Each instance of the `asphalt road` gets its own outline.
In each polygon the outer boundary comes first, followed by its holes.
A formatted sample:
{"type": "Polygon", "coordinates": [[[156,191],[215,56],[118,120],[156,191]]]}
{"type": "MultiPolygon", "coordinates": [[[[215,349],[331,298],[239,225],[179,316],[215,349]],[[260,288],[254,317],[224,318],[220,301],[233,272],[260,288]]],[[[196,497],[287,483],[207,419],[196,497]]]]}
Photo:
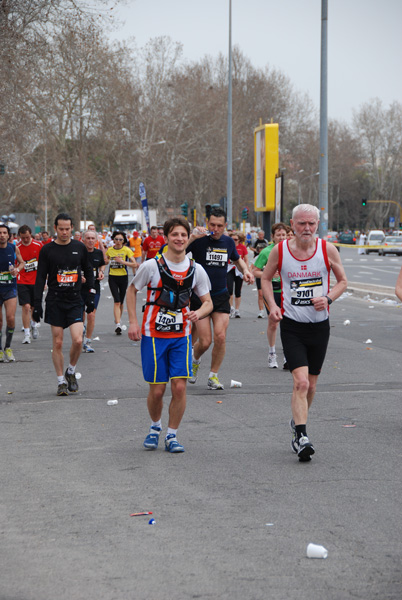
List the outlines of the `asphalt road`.
{"type": "Polygon", "coordinates": [[[241,317],[230,322],[226,360],[219,376],[226,387],[222,392],[207,391],[208,357],[204,358],[198,382],[188,389],[188,405],[178,436],[187,452],[172,456],[162,450],[147,452],[141,447],[149,425],[146,407],[147,386],[142,379],[139,346],[113,333],[112,302],[108,289],[104,290],[97,319],[95,355],[82,354],[78,369],[82,373],[78,395],[56,398],[56,381],[51,362],[49,326],[41,324],[40,338],[29,346],[21,345],[22,333],[15,333],[16,364],[0,364],[0,434],[1,446],[0,531],[0,600],[157,600],[169,597],[182,600],[190,598],[236,600],[307,598],[311,600],[399,600],[402,596],[401,557],[401,400],[402,380],[401,307],[359,299],[352,295],[334,303],[331,309],[331,341],[307,428],[317,452],[310,463],[300,463],[290,449],[289,433],[291,377],[287,371],[267,369],[266,320],[258,320],[254,285],[245,289],[241,317]],[[306,547],[309,542],[323,544],[329,552],[326,560],[307,559],[306,547]],[[148,525],[149,517],[129,517],[138,511],[152,511],[156,525],[148,525]],[[230,379],[242,381],[242,389],[230,389],[230,379]],[[117,406],[107,406],[108,399],[118,399],[117,406]]]}
{"type": "Polygon", "coordinates": [[[391,287],[394,290],[396,281],[402,266],[402,256],[389,255],[381,257],[376,253],[371,253],[368,255],[359,255],[357,249],[341,247],[341,257],[349,281],[362,284],[391,287]]]}

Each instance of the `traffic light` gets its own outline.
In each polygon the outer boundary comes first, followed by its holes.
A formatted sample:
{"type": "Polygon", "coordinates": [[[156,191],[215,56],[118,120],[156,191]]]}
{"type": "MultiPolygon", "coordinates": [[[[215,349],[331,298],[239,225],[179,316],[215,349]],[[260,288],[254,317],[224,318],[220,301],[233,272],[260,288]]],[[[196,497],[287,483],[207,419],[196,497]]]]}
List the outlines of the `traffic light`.
{"type": "Polygon", "coordinates": [[[181,203],[180,209],[181,207],[181,215],[187,218],[188,214],[188,203],[186,202],[182,204],[181,203]]]}
{"type": "Polygon", "coordinates": [[[361,200],[362,206],[362,207],[366,207],[367,200],[365,198],[361,200]]]}
{"type": "Polygon", "coordinates": [[[249,209],[248,207],[244,207],[242,210],[241,216],[243,221],[247,220],[249,213],[249,209]]]}
{"type": "Polygon", "coordinates": [[[195,227],[196,217],[196,210],[195,208],[191,208],[190,210],[191,218],[191,222],[195,224],[194,225],[195,227]]]}
{"type": "Polygon", "coordinates": [[[212,208],[211,204],[206,204],[205,207],[205,212],[206,218],[208,221],[211,215],[211,212],[212,208]]]}

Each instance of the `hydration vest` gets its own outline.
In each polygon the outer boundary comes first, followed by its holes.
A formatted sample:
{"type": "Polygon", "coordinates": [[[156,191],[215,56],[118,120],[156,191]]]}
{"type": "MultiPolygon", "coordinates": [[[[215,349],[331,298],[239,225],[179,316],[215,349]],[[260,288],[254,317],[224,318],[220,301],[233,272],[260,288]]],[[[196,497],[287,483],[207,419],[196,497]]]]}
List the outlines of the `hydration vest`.
{"type": "Polygon", "coordinates": [[[195,270],[194,260],[190,258],[190,266],[186,276],[180,280],[176,280],[172,274],[165,260],[163,254],[159,259],[155,258],[157,263],[160,276],[162,283],[162,287],[147,287],[151,291],[160,291],[158,298],[154,301],[146,302],[145,306],[150,305],[155,305],[173,310],[180,310],[189,305],[192,292],[192,287],[195,270]]]}

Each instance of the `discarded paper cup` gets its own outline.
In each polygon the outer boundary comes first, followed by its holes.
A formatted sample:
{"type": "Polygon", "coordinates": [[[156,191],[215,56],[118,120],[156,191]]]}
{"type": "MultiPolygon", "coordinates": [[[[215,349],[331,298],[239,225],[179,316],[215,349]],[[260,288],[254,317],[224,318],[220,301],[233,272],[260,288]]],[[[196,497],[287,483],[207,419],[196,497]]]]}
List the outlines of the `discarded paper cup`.
{"type": "Polygon", "coordinates": [[[346,326],[350,325],[350,320],[346,319],[343,324],[346,326]]]}
{"type": "Polygon", "coordinates": [[[328,552],[325,547],[321,545],[313,544],[314,543],[309,543],[307,547],[307,557],[310,558],[319,558],[323,559],[327,558],[328,554],[328,552]]]}
{"type": "Polygon", "coordinates": [[[107,403],[108,406],[113,406],[118,404],[118,400],[116,399],[111,399],[113,400],[108,400],[107,403]]]}
{"type": "Polygon", "coordinates": [[[233,380],[231,380],[231,388],[241,388],[242,386],[242,382],[237,381],[233,380]]]}

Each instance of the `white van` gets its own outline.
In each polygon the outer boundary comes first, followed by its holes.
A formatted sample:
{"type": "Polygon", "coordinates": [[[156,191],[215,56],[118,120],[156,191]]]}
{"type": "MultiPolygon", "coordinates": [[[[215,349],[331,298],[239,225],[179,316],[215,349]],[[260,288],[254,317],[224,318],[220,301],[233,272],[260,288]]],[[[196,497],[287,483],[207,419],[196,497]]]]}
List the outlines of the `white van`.
{"type": "MultiPolygon", "coordinates": [[[[385,233],[381,230],[373,230],[369,231],[367,240],[366,245],[371,246],[380,246],[383,242],[385,238],[385,233]]],[[[365,253],[368,254],[371,252],[378,252],[379,250],[378,248],[370,249],[367,248],[365,253]]]]}

